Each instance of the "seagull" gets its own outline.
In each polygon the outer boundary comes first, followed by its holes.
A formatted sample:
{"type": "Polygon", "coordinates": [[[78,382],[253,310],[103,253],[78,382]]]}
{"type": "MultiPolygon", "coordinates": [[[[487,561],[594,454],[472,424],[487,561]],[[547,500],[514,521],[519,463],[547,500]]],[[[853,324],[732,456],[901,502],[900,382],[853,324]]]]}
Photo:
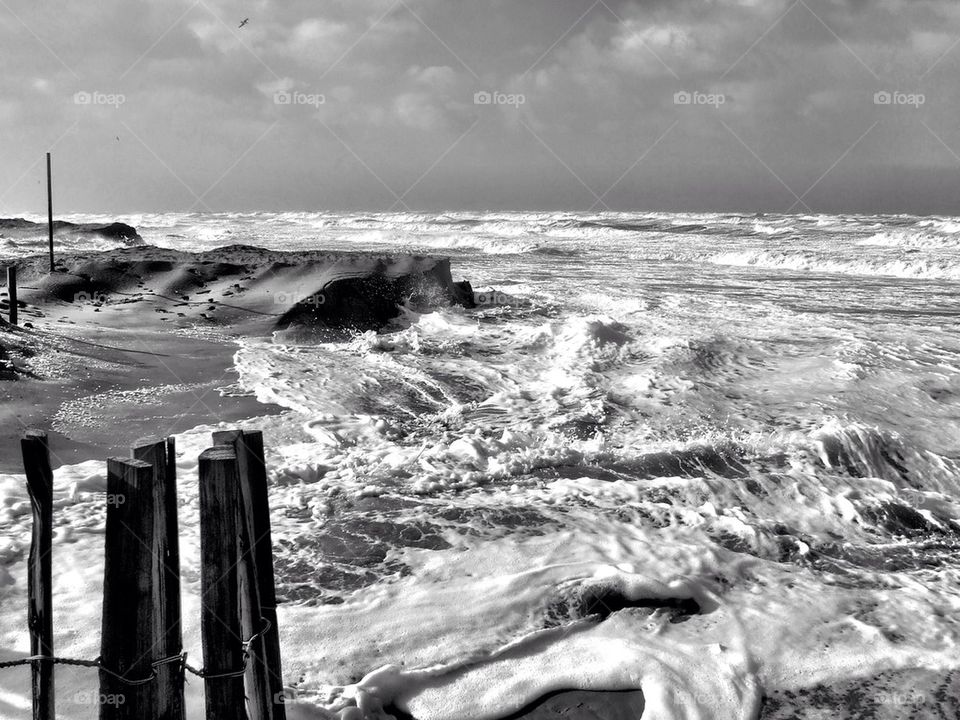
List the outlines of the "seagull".
{"type": "Polygon", "coordinates": [[[242,28],[249,23],[249,18],[244,18],[241,22],[239,26],[239,28],[242,28]]]}

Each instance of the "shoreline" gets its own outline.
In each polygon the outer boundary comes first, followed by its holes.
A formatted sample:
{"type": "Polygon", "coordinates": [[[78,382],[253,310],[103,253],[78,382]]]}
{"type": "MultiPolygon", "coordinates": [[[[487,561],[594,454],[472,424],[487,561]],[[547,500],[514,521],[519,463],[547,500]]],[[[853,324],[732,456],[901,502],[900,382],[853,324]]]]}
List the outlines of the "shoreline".
{"type": "MultiPolygon", "coordinates": [[[[55,326],[36,331],[32,353],[42,344],[49,350],[57,341],[80,354],[67,360],[77,374],[57,379],[22,377],[1,386],[3,400],[0,410],[0,443],[10,451],[0,455],[0,473],[23,473],[18,440],[29,427],[48,432],[54,467],[127,454],[132,443],[145,436],[176,434],[200,425],[232,422],[287,412],[283,407],[260,403],[253,395],[223,394],[219,391],[236,383],[238,376],[233,360],[236,347],[232,341],[192,338],[160,327],[148,332],[73,325],[67,328],[55,326]],[[87,362],[79,369],[78,360],[87,362]]],[[[51,354],[59,361],[69,352],[62,349],[51,354]]],[[[0,339],[7,335],[0,327],[0,339]]]]}

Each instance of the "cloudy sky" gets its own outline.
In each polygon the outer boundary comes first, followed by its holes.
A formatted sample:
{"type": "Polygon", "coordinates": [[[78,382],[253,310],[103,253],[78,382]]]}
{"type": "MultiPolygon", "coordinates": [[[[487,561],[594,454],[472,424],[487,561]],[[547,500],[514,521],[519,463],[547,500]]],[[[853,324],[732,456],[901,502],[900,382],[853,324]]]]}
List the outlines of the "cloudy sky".
{"type": "Polygon", "coordinates": [[[327,209],[504,209],[885,212],[960,214],[960,4],[953,0],[256,0],[100,0],[96,3],[0,0],[0,216],[44,209],[43,152],[53,150],[57,209],[81,212],[327,209]]]}

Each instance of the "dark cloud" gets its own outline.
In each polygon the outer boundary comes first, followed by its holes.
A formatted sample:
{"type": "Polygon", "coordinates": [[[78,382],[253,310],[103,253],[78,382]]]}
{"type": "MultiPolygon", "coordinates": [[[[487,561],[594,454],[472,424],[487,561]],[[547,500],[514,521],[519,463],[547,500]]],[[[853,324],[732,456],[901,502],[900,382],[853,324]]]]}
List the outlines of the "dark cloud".
{"type": "Polygon", "coordinates": [[[92,6],[15,3],[0,8],[0,158],[0,215],[39,207],[36,180],[42,153],[53,146],[58,170],[58,204],[66,210],[353,208],[387,208],[401,198],[413,208],[568,207],[783,210],[802,202],[816,210],[953,212],[957,201],[946,179],[960,166],[959,92],[952,81],[960,61],[960,7],[946,0],[865,2],[732,0],[660,2],[389,0],[258,2],[242,6],[220,1],[131,3],[113,0],[92,6]],[[877,105],[878,91],[905,100],[877,105]],[[705,100],[682,105],[678,92],[705,100]],[[78,103],[77,92],[104,100],[78,103]],[[896,177],[911,185],[898,190],[896,177]]]}

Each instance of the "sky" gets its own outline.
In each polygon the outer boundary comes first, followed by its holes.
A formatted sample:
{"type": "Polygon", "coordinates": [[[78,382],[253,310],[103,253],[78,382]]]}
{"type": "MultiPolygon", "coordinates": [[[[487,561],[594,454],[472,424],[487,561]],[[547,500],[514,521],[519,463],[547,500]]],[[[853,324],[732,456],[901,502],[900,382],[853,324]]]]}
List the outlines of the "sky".
{"type": "Polygon", "coordinates": [[[404,211],[477,210],[840,212],[960,215],[960,4],[953,0],[459,0],[100,0],[96,3],[0,0],[0,217],[45,210],[44,152],[53,153],[56,210],[97,213],[286,210],[404,211]]]}

